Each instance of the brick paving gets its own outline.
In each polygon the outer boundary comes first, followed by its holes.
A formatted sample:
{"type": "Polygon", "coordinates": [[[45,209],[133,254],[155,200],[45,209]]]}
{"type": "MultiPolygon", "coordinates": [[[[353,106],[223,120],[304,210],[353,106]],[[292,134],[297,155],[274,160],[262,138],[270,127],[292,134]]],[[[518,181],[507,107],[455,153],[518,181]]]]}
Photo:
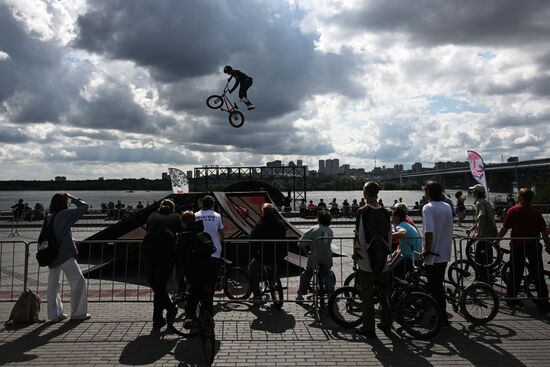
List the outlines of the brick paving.
{"type": "MultiPolygon", "coordinates": [[[[530,304],[516,313],[504,306],[494,322],[482,327],[472,327],[457,314],[451,320],[451,327],[429,341],[413,340],[396,325],[388,336],[377,330],[378,339],[367,339],[351,330],[339,328],[321,311],[321,323],[306,315],[304,307],[286,302],[282,311],[272,309],[268,304],[257,308],[243,302],[242,304],[224,304],[216,314],[216,355],[214,366],[390,366],[475,365],[521,366],[548,365],[547,351],[550,340],[550,325],[548,317],[539,313],[530,304]]],[[[81,322],[67,321],[55,324],[45,323],[0,328],[0,364],[41,365],[85,365],[98,366],[123,365],[205,366],[198,337],[181,337],[164,332],[152,334],[152,304],[147,302],[120,303],[116,302],[96,302],[89,304],[93,319],[81,322]]],[[[14,303],[4,301],[0,306],[0,319],[6,320],[14,303]]],[[[40,316],[45,318],[45,303],[40,316]]]]}

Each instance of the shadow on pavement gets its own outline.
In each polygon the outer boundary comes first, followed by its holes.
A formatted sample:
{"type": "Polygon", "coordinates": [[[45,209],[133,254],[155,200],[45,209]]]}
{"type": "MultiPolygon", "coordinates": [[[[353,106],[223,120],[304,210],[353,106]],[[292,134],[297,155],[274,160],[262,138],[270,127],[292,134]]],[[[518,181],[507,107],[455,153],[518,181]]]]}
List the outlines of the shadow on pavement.
{"type": "MultiPolygon", "coordinates": [[[[23,334],[18,338],[0,345],[0,365],[11,363],[24,362],[28,362],[38,358],[38,355],[30,353],[35,349],[47,344],[57,337],[69,331],[84,321],[69,320],[65,322],[54,324],[50,322],[45,322],[35,327],[27,333],[23,334]],[[54,329],[42,335],[40,335],[50,327],[54,329]]],[[[29,325],[21,327],[17,325],[6,327],[6,330],[22,330],[29,325]]]]}
{"type": "Polygon", "coordinates": [[[283,309],[280,310],[273,307],[263,308],[256,306],[251,306],[250,311],[257,317],[251,322],[250,329],[266,331],[272,333],[283,333],[286,331],[295,327],[296,323],[294,316],[288,313],[283,309]]]}
{"type": "Polygon", "coordinates": [[[151,334],[138,336],[136,339],[128,343],[124,348],[119,359],[119,363],[127,365],[144,365],[154,363],[166,355],[170,354],[177,342],[177,339],[163,339],[162,334],[152,333],[151,334]]]}

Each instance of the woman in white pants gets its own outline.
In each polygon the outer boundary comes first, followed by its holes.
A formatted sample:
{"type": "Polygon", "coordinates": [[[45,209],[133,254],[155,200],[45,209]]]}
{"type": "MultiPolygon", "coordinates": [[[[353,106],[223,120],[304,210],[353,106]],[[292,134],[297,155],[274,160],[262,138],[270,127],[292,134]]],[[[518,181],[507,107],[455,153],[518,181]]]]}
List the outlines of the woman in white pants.
{"type": "Polygon", "coordinates": [[[71,291],[71,319],[76,320],[85,320],[91,317],[87,311],[87,293],[86,282],[77,261],[78,252],[74,241],[72,237],[71,228],[88,210],[88,204],[79,199],[75,198],[67,193],[57,193],[52,196],[50,207],[50,216],[47,221],[47,226],[52,222],[52,228],[56,239],[60,244],[59,252],[56,258],[49,266],[47,307],[48,313],[48,319],[52,321],[60,321],[66,319],[67,315],[64,313],[63,304],[59,292],[61,284],[61,271],[63,271],[69,282],[71,291]],[[68,200],[77,207],[68,209],[68,200]]]}

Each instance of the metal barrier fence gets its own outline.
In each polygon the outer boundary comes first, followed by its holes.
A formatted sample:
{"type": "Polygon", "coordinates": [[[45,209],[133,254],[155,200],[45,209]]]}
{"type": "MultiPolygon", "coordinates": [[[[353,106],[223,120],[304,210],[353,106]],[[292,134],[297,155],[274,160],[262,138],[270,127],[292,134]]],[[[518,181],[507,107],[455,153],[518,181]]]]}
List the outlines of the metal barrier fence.
{"type": "Polygon", "coordinates": [[[544,270],[545,265],[550,263],[550,257],[545,252],[540,237],[515,237],[511,238],[483,237],[461,237],[455,249],[455,261],[450,263],[448,267],[448,277],[456,276],[458,281],[466,285],[476,281],[480,281],[490,284],[500,297],[509,302],[513,300],[531,300],[537,302],[544,303],[548,301],[548,287],[545,278],[550,276],[550,270],[544,270]]]}
{"type": "MultiPolygon", "coordinates": [[[[542,247],[538,242],[540,238],[502,238],[500,250],[491,257],[487,251],[476,257],[477,248],[496,238],[480,238],[454,237],[453,254],[446,273],[449,280],[451,276],[461,277],[455,280],[466,286],[485,273],[487,280],[503,299],[548,300],[548,290],[543,277],[550,276],[550,272],[542,269],[550,257],[542,253],[542,247]],[[514,240],[512,253],[507,253],[505,245],[514,240]],[[527,272],[522,269],[521,262],[527,256],[527,272]],[[512,272],[514,263],[518,267],[512,272]]],[[[87,241],[78,243],[80,254],[80,266],[86,278],[89,302],[111,302],[118,301],[133,302],[152,301],[152,292],[146,282],[142,264],[141,241],[87,241]]],[[[287,240],[259,240],[238,239],[225,241],[222,256],[232,262],[224,265],[215,297],[217,301],[224,302],[229,300],[223,291],[225,281],[241,270],[250,289],[250,263],[255,249],[260,248],[261,255],[257,260],[260,270],[256,281],[262,285],[270,277],[269,270],[275,268],[281,279],[282,302],[295,302],[300,282],[300,275],[307,266],[307,255],[298,246],[315,248],[316,244],[309,241],[287,240]],[[278,256],[278,248],[282,248],[281,252],[287,253],[285,260],[277,264],[268,260],[278,256]]],[[[48,269],[38,266],[35,256],[37,246],[36,242],[12,241],[1,241],[0,246],[0,301],[15,301],[23,290],[28,288],[39,294],[43,300],[47,298],[48,269]]],[[[354,271],[352,255],[354,237],[331,237],[331,246],[334,254],[332,270],[335,276],[335,288],[350,284],[354,271]]],[[[70,293],[68,282],[63,277],[61,290],[62,300],[68,300],[70,293]]],[[[178,279],[175,273],[168,289],[173,293],[178,292],[178,279]]],[[[264,296],[263,302],[272,298],[268,290],[260,286],[260,291],[264,296]]],[[[314,289],[317,285],[313,279],[307,286],[314,289]]],[[[315,302],[310,293],[306,297],[306,301],[315,302]]],[[[241,294],[245,298],[254,296],[241,294]]]]}

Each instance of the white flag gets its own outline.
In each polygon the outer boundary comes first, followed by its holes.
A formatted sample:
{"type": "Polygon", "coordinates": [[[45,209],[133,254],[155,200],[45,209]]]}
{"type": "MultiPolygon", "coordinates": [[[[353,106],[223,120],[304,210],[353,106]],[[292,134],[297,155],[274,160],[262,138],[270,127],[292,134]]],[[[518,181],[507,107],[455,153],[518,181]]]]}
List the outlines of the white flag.
{"type": "Polygon", "coordinates": [[[171,181],[172,188],[173,194],[179,194],[188,193],[189,189],[188,180],[184,172],[176,168],[168,168],[171,181]]]}

